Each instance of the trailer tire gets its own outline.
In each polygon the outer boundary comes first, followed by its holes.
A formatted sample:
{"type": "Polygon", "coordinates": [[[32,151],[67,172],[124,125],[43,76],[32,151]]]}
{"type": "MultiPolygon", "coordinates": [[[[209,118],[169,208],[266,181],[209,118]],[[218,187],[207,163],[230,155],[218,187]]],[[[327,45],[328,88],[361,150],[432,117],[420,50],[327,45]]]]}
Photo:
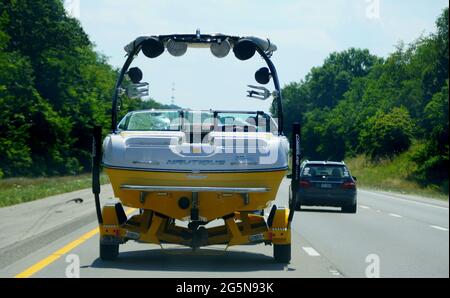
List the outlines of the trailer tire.
{"type": "Polygon", "coordinates": [[[100,257],[102,260],[109,261],[115,260],[118,257],[119,253],[119,245],[117,244],[104,244],[100,243],[100,257]]]}
{"type": "Polygon", "coordinates": [[[291,260],[291,244],[285,245],[276,245],[275,243],[274,248],[274,258],[277,263],[284,264],[289,264],[291,260]]]}

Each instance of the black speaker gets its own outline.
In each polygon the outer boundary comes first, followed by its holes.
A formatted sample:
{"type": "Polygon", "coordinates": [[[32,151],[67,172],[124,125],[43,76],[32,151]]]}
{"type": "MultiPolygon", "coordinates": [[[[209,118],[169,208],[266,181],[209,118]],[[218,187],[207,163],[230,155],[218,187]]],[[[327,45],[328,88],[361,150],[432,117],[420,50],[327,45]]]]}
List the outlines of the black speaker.
{"type": "Polygon", "coordinates": [[[250,40],[246,39],[242,39],[236,43],[233,49],[235,55],[238,59],[243,61],[251,59],[255,54],[256,52],[256,46],[254,42],[250,40]]]}
{"type": "Polygon", "coordinates": [[[143,73],[139,68],[135,67],[130,69],[129,68],[128,75],[133,84],[137,84],[140,83],[143,78],[143,73]]]}
{"type": "Polygon", "coordinates": [[[264,85],[268,84],[270,82],[271,76],[270,71],[268,68],[264,67],[260,69],[255,73],[255,78],[258,83],[264,85]]]}
{"type": "Polygon", "coordinates": [[[154,38],[149,38],[142,43],[142,51],[146,57],[151,58],[156,58],[162,54],[164,52],[165,48],[163,43],[158,40],[154,38]]]}

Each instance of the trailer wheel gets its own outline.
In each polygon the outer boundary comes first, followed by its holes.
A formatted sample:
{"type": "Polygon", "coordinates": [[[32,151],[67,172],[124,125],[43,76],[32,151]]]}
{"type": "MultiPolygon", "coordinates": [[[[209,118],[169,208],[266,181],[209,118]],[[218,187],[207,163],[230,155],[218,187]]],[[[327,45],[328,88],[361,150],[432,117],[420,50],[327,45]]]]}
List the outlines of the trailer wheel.
{"type": "Polygon", "coordinates": [[[285,245],[276,245],[275,243],[274,248],[274,258],[277,263],[284,264],[289,264],[291,260],[291,244],[285,245]]]}
{"type": "Polygon", "coordinates": [[[114,260],[118,257],[119,253],[119,245],[117,244],[104,244],[100,243],[100,258],[103,260],[110,261],[114,260]]]}

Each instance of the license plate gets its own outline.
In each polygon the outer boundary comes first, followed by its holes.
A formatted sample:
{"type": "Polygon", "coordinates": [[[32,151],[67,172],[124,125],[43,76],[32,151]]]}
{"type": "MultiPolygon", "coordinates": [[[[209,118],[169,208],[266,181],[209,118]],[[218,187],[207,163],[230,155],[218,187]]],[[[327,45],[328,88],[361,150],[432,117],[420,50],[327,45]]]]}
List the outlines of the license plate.
{"type": "Polygon", "coordinates": [[[331,189],[332,188],[332,184],[321,184],[321,188],[326,189],[331,189]]]}
{"type": "Polygon", "coordinates": [[[264,234],[256,234],[258,235],[253,235],[249,237],[249,239],[251,242],[255,242],[264,240],[264,234]]]}

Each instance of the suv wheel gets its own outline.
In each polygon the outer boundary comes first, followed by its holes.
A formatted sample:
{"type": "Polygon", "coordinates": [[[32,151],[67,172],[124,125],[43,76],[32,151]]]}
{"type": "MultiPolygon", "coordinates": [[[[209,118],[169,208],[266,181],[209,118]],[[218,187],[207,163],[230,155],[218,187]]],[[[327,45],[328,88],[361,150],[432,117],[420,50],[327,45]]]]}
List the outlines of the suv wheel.
{"type": "Polygon", "coordinates": [[[357,204],[355,201],[355,203],[351,205],[345,206],[342,207],[342,210],[344,213],[355,214],[357,213],[357,204]]]}

